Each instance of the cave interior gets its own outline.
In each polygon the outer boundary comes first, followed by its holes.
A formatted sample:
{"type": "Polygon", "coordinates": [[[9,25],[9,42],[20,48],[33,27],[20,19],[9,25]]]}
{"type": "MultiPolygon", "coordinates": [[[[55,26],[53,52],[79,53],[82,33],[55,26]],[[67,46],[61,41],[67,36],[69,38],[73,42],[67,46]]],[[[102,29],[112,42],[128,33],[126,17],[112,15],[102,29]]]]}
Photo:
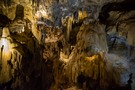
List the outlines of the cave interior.
{"type": "Polygon", "coordinates": [[[135,90],[135,25],[135,0],[0,0],[0,90],[135,90]]]}

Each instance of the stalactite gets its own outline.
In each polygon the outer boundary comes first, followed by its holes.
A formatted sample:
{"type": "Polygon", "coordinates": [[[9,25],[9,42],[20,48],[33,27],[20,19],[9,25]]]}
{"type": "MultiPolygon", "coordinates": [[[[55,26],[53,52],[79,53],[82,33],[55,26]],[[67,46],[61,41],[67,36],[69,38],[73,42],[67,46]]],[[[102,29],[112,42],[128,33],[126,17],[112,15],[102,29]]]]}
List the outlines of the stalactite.
{"type": "Polygon", "coordinates": [[[71,33],[73,20],[73,15],[72,15],[70,16],[69,16],[67,24],[67,41],[69,41],[70,31],[71,33]]]}

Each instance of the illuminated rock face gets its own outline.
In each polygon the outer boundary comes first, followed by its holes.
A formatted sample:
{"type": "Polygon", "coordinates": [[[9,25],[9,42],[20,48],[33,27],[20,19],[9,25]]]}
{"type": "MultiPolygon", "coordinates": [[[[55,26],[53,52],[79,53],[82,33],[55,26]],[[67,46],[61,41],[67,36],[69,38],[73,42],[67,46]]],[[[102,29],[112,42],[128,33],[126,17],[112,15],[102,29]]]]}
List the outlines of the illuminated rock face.
{"type": "MultiPolygon", "coordinates": [[[[25,82],[29,83],[29,76],[36,77],[38,78],[39,76],[40,66],[38,66],[40,62],[40,51],[37,49],[38,47],[35,39],[35,42],[34,39],[30,37],[30,33],[28,37],[27,36],[27,35],[23,33],[18,33],[15,35],[11,35],[8,28],[6,27],[7,28],[3,28],[1,40],[0,38],[0,68],[0,89],[3,90],[5,87],[8,90],[12,88],[12,89],[16,90],[20,88],[25,89],[26,89],[26,87],[24,83],[25,82]],[[36,61],[37,57],[38,55],[38,61],[36,61]],[[22,79],[24,77],[27,79],[22,79]],[[37,64],[35,65],[33,66],[33,64],[37,64]],[[30,63],[34,63],[32,64],[30,63]],[[30,68],[27,68],[28,67],[30,68]]],[[[37,80],[34,80],[33,83],[37,82],[37,80]]],[[[27,33],[28,35],[28,32],[27,33]]]]}
{"type": "Polygon", "coordinates": [[[11,54],[10,41],[8,39],[10,34],[8,28],[4,28],[2,33],[2,37],[0,41],[1,41],[0,44],[1,51],[0,52],[1,56],[0,54],[0,68],[1,66],[0,73],[0,78],[1,76],[0,80],[1,84],[9,81],[9,79],[10,81],[12,77],[11,73],[11,69],[10,64],[9,66],[7,62],[10,62],[11,58],[11,54]]]}
{"type": "MultiPolygon", "coordinates": [[[[124,0],[119,0],[116,2],[116,0],[22,0],[4,0],[0,2],[0,27],[1,37],[5,37],[0,39],[0,52],[1,56],[0,61],[0,90],[54,90],[119,90],[125,88],[126,90],[130,90],[131,82],[126,82],[131,80],[134,82],[134,61],[135,51],[133,47],[135,43],[134,32],[134,6],[129,2],[131,7],[127,8],[123,6],[123,3],[118,3],[124,0]],[[111,3],[115,1],[116,3],[111,3]],[[11,11],[12,13],[8,12],[11,11]],[[2,28],[7,27],[9,28],[2,28]]],[[[134,90],[135,83],[131,85],[134,90]]],[[[128,5],[127,4],[126,0],[125,1],[124,5],[128,5]]]]}

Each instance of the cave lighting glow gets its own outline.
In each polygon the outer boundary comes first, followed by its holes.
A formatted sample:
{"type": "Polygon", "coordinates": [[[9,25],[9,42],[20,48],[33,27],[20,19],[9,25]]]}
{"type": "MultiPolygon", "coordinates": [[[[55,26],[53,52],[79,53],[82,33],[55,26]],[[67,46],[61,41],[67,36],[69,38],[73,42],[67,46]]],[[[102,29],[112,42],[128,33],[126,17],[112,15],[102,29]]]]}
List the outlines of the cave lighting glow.
{"type": "Polygon", "coordinates": [[[38,11],[37,11],[35,15],[36,15],[37,18],[46,17],[47,17],[47,14],[45,10],[40,10],[38,11]]]}
{"type": "Polygon", "coordinates": [[[9,41],[10,36],[9,38],[10,34],[9,30],[6,26],[4,29],[3,27],[2,36],[0,39],[0,52],[2,53],[2,57],[6,57],[4,58],[7,59],[10,57],[11,52],[9,51],[11,51],[10,44],[10,39],[9,41]]]}
{"type": "Polygon", "coordinates": [[[42,18],[40,17],[48,18],[46,9],[40,5],[39,8],[39,10],[35,13],[37,14],[35,14],[37,18],[42,18]]]}
{"type": "Polygon", "coordinates": [[[12,49],[10,47],[10,41],[6,38],[1,38],[0,41],[0,57],[2,65],[6,65],[7,61],[11,59],[11,51],[12,49]]]}
{"type": "Polygon", "coordinates": [[[90,62],[95,60],[98,59],[98,55],[94,55],[90,57],[85,57],[85,61],[86,60],[90,62]]]}
{"type": "Polygon", "coordinates": [[[9,41],[5,38],[1,38],[0,43],[0,47],[1,49],[3,45],[4,46],[3,49],[3,54],[7,54],[10,50],[10,45],[9,41]]]}

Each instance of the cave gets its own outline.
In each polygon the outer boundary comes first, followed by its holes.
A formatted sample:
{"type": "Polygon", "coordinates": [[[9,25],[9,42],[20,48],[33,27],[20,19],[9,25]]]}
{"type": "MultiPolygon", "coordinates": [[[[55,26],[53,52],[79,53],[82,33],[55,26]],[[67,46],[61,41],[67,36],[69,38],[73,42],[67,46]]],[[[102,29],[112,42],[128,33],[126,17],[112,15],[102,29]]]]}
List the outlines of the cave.
{"type": "Polygon", "coordinates": [[[0,0],[0,90],[135,90],[135,25],[135,0],[0,0]]]}

